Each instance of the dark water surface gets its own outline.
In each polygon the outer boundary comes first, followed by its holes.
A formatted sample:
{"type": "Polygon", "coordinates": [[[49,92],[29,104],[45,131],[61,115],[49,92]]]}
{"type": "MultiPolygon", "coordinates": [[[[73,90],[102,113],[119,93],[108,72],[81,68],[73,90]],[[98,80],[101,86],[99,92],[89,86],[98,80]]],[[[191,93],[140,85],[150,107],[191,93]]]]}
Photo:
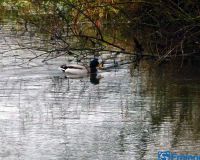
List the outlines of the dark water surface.
{"type": "Polygon", "coordinates": [[[181,154],[191,154],[200,155],[200,80],[198,68],[191,65],[183,71],[176,71],[168,65],[150,68],[145,62],[138,68],[134,69],[131,65],[125,65],[121,67],[100,73],[103,77],[98,85],[91,84],[88,77],[81,79],[66,79],[64,75],[58,70],[58,66],[66,61],[68,57],[61,57],[42,64],[43,57],[33,60],[32,62],[26,63],[34,54],[30,51],[19,50],[7,51],[11,48],[18,47],[12,38],[7,38],[1,33],[0,44],[0,133],[0,159],[5,160],[82,160],[150,160],[157,159],[157,154],[158,150],[167,150],[181,154]]]}

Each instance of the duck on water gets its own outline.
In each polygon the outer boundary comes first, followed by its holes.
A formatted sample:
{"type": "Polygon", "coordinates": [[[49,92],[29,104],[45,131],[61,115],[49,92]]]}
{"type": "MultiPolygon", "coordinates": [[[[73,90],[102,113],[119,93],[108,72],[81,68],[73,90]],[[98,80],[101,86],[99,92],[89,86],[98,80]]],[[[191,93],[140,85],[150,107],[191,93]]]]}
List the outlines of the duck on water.
{"type": "Polygon", "coordinates": [[[90,79],[91,83],[96,84],[98,84],[100,79],[103,78],[98,76],[97,75],[97,67],[99,67],[99,62],[97,58],[94,58],[91,62],[90,60],[90,65],[88,66],[80,65],[76,64],[62,65],[60,67],[61,70],[66,73],[67,77],[72,78],[79,78],[84,77],[88,75],[90,75],[90,79]]]}
{"type": "Polygon", "coordinates": [[[68,74],[77,75],[85,75],[89,73],[95,73],[97,72],[97,68],[99,65],[98,59],[96,58],[94,58],[90,63],[89,67],[83,65],[73,64],[65,65],[65,64],[60,66],[61,70],[66,73],[68,74]]]}

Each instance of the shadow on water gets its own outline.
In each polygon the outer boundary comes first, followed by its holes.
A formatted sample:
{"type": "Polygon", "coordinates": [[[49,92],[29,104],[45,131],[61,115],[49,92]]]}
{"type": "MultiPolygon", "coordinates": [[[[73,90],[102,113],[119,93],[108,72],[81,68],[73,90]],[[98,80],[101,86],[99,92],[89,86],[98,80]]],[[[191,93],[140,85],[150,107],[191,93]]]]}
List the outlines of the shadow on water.
{"type": "Polygon", "coordinates": [[[100,80],[100,77],[99,79],[97,73],[92,73],[94,74],[90,74],[90,82],[95,85],[99,84],[100,80]]]}
{"type": "MultiPolygon", "coordinates": [[[[200,105],[200,100],[199,96],[200,92],[200,76],[199,61],[190,60],[183,62],[176,61],[170,64],[156,65],[154,68],[150,62],[144,62],[141,64],[142,68],[148,68],[145,70],[140,68],[141,80],[142,81],[141,88],[144,91],[140,93],[142,97],[151,97],[151,100],[148,104],[150,107],[151,124],[149,132],[148,140],[152,138],[155,142],[155,146],[157,146],[157,150],[163,149],[182,154],[193,154],[198,155],[199,151],[198,147],[200,143],[199,138],[200,127],[199,123],[200,105]]],[[[132,74],[135,79],[135,70],[133,70],[132,74]]]]}

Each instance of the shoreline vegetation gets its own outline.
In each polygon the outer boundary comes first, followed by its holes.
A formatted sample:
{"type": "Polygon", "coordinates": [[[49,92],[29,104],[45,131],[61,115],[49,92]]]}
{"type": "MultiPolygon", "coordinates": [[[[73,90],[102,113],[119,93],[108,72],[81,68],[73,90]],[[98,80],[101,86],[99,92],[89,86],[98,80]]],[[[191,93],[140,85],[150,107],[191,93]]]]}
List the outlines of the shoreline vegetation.
{"type": "MultiPolygon", "coordinates": [[[[136,61],[143,59],[150,59],[154,60],[159,64],[176,58],[180,58],[184,61],[200,60],[200,1],[196,0],[192,1],[174,0],[155,0],[151,1],[105,0],[90,1],[84,0],[2,0],[0,4],[1,15],[0,20],[5,23],[5,18],[15,24],[11,28],[21,35],[27,33],[31,37],[44,35],[45,39],[45,44],[38,47],[32,46],[32,49],[43,51],[49,56],[53,54],[56,58],[60,55],[73,55],[83,57],[90,55],[98,55],[105,52],[114,53],[118,54],[122,53],[135,56],[136,61]]],[[[26,47],[22,42],[22,47],[26,47]]]]}

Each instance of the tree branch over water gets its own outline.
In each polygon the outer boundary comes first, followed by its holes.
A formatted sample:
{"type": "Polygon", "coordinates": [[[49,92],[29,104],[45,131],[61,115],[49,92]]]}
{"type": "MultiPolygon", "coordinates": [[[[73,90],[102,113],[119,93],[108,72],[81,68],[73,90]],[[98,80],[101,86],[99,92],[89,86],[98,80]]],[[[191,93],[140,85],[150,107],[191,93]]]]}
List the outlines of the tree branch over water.
{"type": "Polygon", "coordinates": [[[158,61],[160,61],[168,57],[191,55],[199,55],[200,47],[199,48],[200,40],[200,17],[199,19],[200,2],[196,0],[193,2],[177,1],[155,0],[151,1],[143,0],[130,1],[118,0],[100,0],[96,1],[80,0],[58,0],[54,1],[46,0],[29,1],[22,3],[22,1],[15,0],[11,0],[10,7],[17,13],[16,20],[19,23],[24,22],[24,33],[29,32],[35,32],[40,34],[40,36],[45,35],[46,37],[45,43],[49,48],[41,45],[40,50],[45,50],[48,56],[54,52],[56,57],[63,54],[73,54],[77,56],[78,55],[74,52],[79,49],[82,53],[90,51],[90,54],[100,54],[101,51],[105,51],[127,53],[134,55],[143,55],[151,57],[157,57],[158,61]]]}

